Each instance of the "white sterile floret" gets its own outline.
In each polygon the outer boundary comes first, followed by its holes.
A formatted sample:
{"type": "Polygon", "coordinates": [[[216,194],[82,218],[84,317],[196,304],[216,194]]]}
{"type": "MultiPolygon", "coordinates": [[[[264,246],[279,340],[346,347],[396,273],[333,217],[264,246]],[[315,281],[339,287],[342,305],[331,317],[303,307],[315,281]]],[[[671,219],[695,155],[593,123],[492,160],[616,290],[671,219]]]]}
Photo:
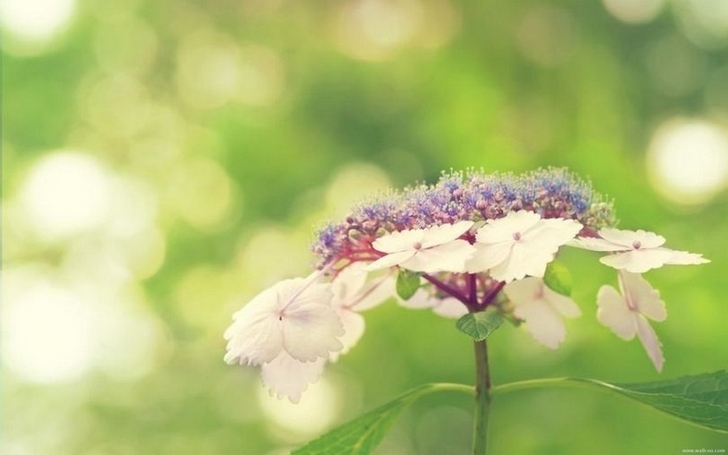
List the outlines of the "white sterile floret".
{"type": "Polygon", "coordinates": [[[329,284],[316,283],[309,277],[284,280],[260,293],[234,315],[234,322],[223,335],[228,341],[226,354],[224,360],[228,363],[263,365],[263,380],[278,395],[286,395],[292,401],[296,402],[309,382],[315,381],[320,373],[320,367],[314,365],[329,357],[330,353],[342,349],[342,343],[337,339],[345,333],[339,317],[331,305],[332,295],[329,284]],[[299,371],[296,375],[288,377],[291,371],[299,371]]]}
{"type": "Polygon", "coordinates": [[[615,253],[601,257],[600,262],[616,269],[622,269],[632,273],[643,273],[651,269],[660,267],[666,264],[676,264],[680,265],[699,264],[711,262],[700,255],[683,251],[672,250],[662,246],[665,242],[665,238],[654,233],[641,230],[636,231],[622,230],[611,228],[605,228],[598,231],[600,238],[585,237],[575,239],[568,245],[590,250],[615,253]]]}
{"type": "Polygon", "coordinates": [[[470,221],[461,221],[454,224],[446,224],[424,229],[416,229],[397,232],[385,235],[375,240],[372,245],[375,250],[387,254],[367,266],[367,270],[372,271],[397,266],[413,271],[429,273],[444,272],[462,272],[466,262],[474,252],[473,247],[466,240],[458,239],[475,224],[470,221]]]}
{"type": "Polygon", "coordinates": [[[270,394],[280,398],[286,397],[293,403],[299,403],[302,394],[310,384],[316,382],[322,374],[325,365],[326,359],[320,358],[312,362],[302,362],[295,359],[285,352],[281,352],[273,361],[263,364],[261,368],[261,377],[264,383],[268,387],[270,394]]]}
{"type": "Polygon", "coordinates": [[[477,253],[468,261],[467,270],[472,273],[488,271],[494,279],[507,282],[527,276],[543,277],[546,267],[553,259],[559,248],[574,238],[583,227],[578,221],[558,218],[542,219],[538,214],[528,211],[511,212],[503,218],[489,221],[477,231],[475,247],[477,253]]]}
{"type": "Polygon", "coordinates": [[[621,295],[613,286],[605,285],[600,288],[597,298],[598,309],[597,318],[601,324],[611,329],[616,335],[625,340],[632,340],[636,333],[658,372],[662,370],[664,360],[660,343],[655,332],[649,324],[648,319],[660,322],[666,319],[665,303],[660,299],[659,292],[651,287],[651,285],[638,274],[620,271],[619,280],[621,295]]]}
{"type": "Polygon", "coordinates": [[[542,279],[534,277],[528,277],[521,280],[513,281],[508,284],[502,289],[514,307],[513,315],[525,322],[525,327],[535,340],[547,347],[555,350],[564,340],[567,332],[561,317],[575,318],[581,315],[580,309],[572,299],[557,293],[546,286],[542,279]]]}
{"type": "Polygon", "coordinates": [[[369,278],[370,274],[366,271],[363,263],[357,262],[349,265],[338,274],[331,283],[331,289],[333,293],[332,306],[340,317],[345,333],[339,339],[344,347],[339,351],[331,352],[330,359],[333,363],[338,360],[339,356],[346,353],[356,344],[363,334],[365,329],[365,321],[359,312],[373,308],[381,304],[394,294],[394,283],[389,273],[369,278]]]}

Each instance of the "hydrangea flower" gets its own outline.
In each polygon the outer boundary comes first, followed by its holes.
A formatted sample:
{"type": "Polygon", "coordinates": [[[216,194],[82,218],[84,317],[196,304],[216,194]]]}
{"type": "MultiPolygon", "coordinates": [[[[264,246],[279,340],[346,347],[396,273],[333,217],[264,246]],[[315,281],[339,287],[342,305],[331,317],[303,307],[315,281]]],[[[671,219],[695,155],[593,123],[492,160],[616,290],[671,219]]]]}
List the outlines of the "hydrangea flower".
{"type": "Polygon", "coordinates": [[[528,211],[509,212],[504,218],[489,221],[477,231],[475,247],[476,253],[469,262],[467,267],[469,272],[474,273],[489,271],[490,276],[497,280],[507,282],[527,276],[542,277],[549,262],[551,262],[559,248],[574,238],[584,228],[580,222],[569,219],[544,219],[534,212],[528,211]]]}
{"type": "Polygon", "coordinates": [[[462,272],[466,262],[474,252],[473,246],[467,241],[459,238],[473,226],[472,221],[461,221],[454,224],[446,224],[425,229],[416,229],[397,232],[385,235],[372,242],[373,249],[386,254],[368,265],[367,270],[376,270],[396,266],[414,271],[432,273],[444,271],[455,272],[462,272]]]}
{"type": "Polygon", "coordinates": [[[289,397],[290,401],[297,402],[308,383],[317,380],[325,361],[331,353],[341,350],[343,346],[338,338],[344,334],[342,322],[331,305],[332,295],[330,285],[313,282],[314,277],[284,280],[258,294],[250,302],[234,315],[234,322],[225,332],[224,336],[228,343],[224,359],[228,364],[236,363],[262,366],[262,378],[273,393],[289,397]]]}
{"type": "Polygon", "coordinates": [[[583,237],[573,240],[570,245],[589,250],[614,253],[600,258],[600,262],[616,269],[625,270],[632,273],[643,273],[651,269],[661,267],[666,264],[678,264],[682,265],[701,264],[710,262],[701,255],[680,251],[672,250],[661,246],[666,242],[665,238],[654,233],[641,230],[634,231],[605,228],[598,231],[599,237],[583,237]]]}
{"type": "Polygon", "coordinates": [[[660,294],[645,280],[638,274],[620,271],[619,276],[620,293],[613,286],[605,285],[600,288],[597,299],[598,308],[597,317],[600,323],[610,328],[616,335],[625,340],[631,340],[637,335],[658,372],[662,371],[664,360],[660,343],[648,320],[663,322],[667,316],[664,303],[660,298],[660,294]]]}
{"type": "Polygon", "coordinates": [[[564,340],[567,332],[561,317],[576,318],[581,316],[581,311],[573,300],[552,290],[546,286],[542,279],[535,277],[529,277],[524,279],[510,282],[503,289],[513,308],[513,315],[520,320],[524,321],[527,330],[535,340],[547,347],[555,350],[564,340]]]}
{"type": "Polygon", "coordinates": [[[430,309],[439,316],[450,318],[469,317],[488,310],[521,322],[536,341],[554,350],[565,341],[566,331],[563,318],[576,318],[582,311],[547,270],[563,245],[610,253],[599,260],[619,270],[621,293],[609,285],[599,289],[597,319],[625,340],[638,336],[659,372],[664,364],[659,342],[647,319],[662,321],[666,314],[658,293],[637,274],[667,264],[697,264],[708,262],[699,255],[664,248],[665,238],[650,232],[617,230],[613,207],[586,182],[561,169],[548,168],[520,175],[506,174],[486,174],[474,170],[446,173],[433,185],[422,184],[393,191],[356,206],[344,220],[326,225],[318,232],[313,247],[317,271],[307,279],[284,280],[259,294],[234,316],[234,322],[226,332],[227,346],[226,362],[261,366],[263,382],[276,394],[297,402],[305,388],[319,377],[327,361],[335,361],[357,343],[366,329],[362,312],[393,298],[407,308],[430,309]]]}

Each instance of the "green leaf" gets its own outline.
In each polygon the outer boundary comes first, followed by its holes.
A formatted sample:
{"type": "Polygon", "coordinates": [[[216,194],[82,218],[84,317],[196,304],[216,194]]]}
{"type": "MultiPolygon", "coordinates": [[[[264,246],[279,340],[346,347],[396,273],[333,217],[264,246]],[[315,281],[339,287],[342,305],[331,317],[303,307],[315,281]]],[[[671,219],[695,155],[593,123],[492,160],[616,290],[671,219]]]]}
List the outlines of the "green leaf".
{"type": "Polygon", "coordinates": [[[558,261],[553,261],[548,264],[545,272],[543,280],[547,287],[560,294],[567,296],[571,296],[572,284],[572,280],[571,275],[567,267],[558,261]]]}
{"type": "Polygon", "coordinates": [[[411,390],[392,401],[349,422],[335,429],[302,447],[292,451],[290,455],[368,455],[382,440],[402,411],[420,397],[434,392],[450,390],[473,393],[473,387],[465,385],[441,383],[424,385],[411,390]]]}
{"type": "Polygon", "coordinates": [[[604,384],[605,387],[610,387],[614,390],[624,395],[653,407],[680,419],[702,427],[724,432],[728,432],[728,373],[724,370],[719,372],[680,377],[675,379],[644,383],[620,384],[604,384]]]}
{"type": "Polygon", "coordinates": [[[728,372],[723,370],[717,372],[688,376],[667,380],[643,383],[619,383],[613,384],[592,379],[564,378],[548,379],[525,381],[501,385],[492,389],[492,393],[501,393],[509,391],[537,387],[578,384],[602,388],[642,403],[691,424],[716,431],[728,433],[728,372]]]}
{"type": "Polygon", "coordinates": [[[496,310],[489,310],[484,312],[470,313],[463,316],[456,322],[456,326],[459,330],[468,335],[476,341],[483,341],[492,333],[501,326],[504,321],[503,316],[496,310]]]}
{"type": "Polygon", "coordinates": [[[400,297],[404,300],[409,300],[416,292],[420,286],[420,274],[403,269],[400,269],[396,282],[396,291],[399,297],[400,297]]]}

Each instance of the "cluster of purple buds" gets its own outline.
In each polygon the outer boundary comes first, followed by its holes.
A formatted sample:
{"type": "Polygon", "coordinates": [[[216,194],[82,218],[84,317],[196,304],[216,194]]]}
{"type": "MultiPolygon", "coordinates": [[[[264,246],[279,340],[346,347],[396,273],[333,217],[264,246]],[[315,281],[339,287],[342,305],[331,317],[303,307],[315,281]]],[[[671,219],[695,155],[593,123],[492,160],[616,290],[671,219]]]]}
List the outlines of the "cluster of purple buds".
{"type": "Polygon", "coordinates": [[[312,249],[317,258],[316,267],[319,269],[342,260],[351,261],[370,260],[371,243],[383,234],[413,229],[420,229],[463,221],[477,222],[501,218],[512,212],[522,210],[535,212],[544,219],[551,218],[574,219],[584,226],[582,235],[594,235],[600,228],[615,226],[616,220],[612,203],[593,190],[590,183],[579,178],[564,168],[546,168],[519,175],[508,173],[485,174],[482,170],[454,171],[443,174],[437,183],[430,185],[422,184],[406,188],[399,192],[390,192],[356,206],[343,222],[329,224],[320,230],[312,249]]]}

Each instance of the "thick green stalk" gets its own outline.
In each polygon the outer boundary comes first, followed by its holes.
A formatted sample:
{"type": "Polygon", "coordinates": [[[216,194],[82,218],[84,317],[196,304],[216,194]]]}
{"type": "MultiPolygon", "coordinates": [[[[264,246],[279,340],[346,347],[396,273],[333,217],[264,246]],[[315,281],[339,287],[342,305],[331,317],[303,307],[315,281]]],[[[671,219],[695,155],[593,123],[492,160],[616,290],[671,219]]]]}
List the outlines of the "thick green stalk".
{"type": "Polygon", "coordinates": [[[474,344],[476,371],[475,400],[473,442],[473,455],[485,455],[487,448],[487,431],[490,407],[491,402],[490,391],[491,385],[487,351],[487,346],[485,341],[475,341],[474,344]]]}

